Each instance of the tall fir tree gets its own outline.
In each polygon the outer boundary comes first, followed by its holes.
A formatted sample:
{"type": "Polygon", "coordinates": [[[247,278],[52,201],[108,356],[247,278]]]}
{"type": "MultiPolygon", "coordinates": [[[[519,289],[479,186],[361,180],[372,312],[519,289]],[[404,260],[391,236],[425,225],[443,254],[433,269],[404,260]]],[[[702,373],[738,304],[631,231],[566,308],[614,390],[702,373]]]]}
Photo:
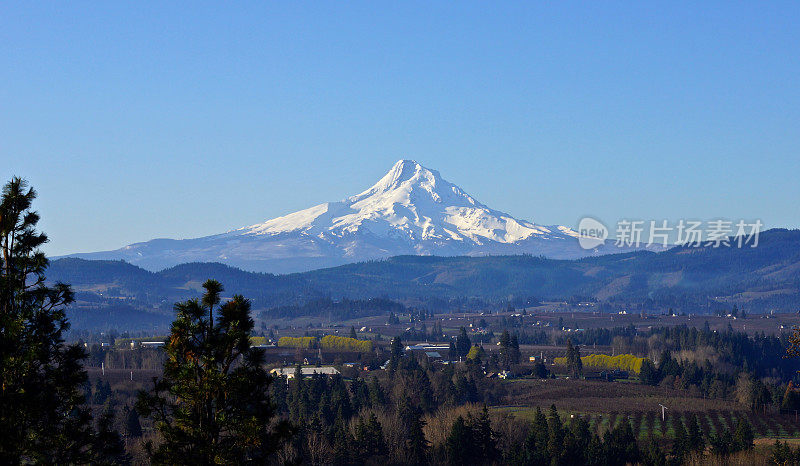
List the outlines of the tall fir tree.
{"type": "Polygon", "coordinates": [[[401,426],[402,436],[404,446],[403,453],[403,463],[411,465],[422,465],[427,464],[427,455],[429,444],[425,437],[423,430],[425,423],[422,419],[422,413],[411,401],[408,397],[404,397],[400,403],[398,410],[399,425],[401,426]]]}
{"type": "Polygon", "coordinates": [[[83,463],[92,461],[94,434],[82,387],[87,383],[87,376],[81,361],[87,356],[81,346],[64,344],[63,334],[69,327],[64,308],[73,301],[73,293],[68,285],[60,283],[48,287],[45,275],[49,262],[39,248],[48,241],[47,235],[35,230],[40,216],[30,208],[37,194],[24,180],[15,177],[3,187],[0,203],[0,378],[3,386],[0,392],[0,464],[39,463],[83,463]]]}
{"type": "Polygon", "coordinates": [[[140,420],[138,413],[135,408],[126,406],[123,412],[124,421],[125,425],[125,435],[130,438],[138,438],[142,436],[142,430],[140,420]]]}
{"type": "Polygon", "coordinates": [[[454,422],[445,443],[445,449],[447,464],[452,465],[465,465],[476,464],[476,459],[473,453],[474,447],[474,441],[471,430],[467,425],[465,420],[461,415],[454,422]]]}
{"type": "Polygon", "coordinates": [[[289,435],[289,425],[282,421],[273,426],[274,407],[270,399],[268,389],[272,379],[264,368],[264,351],[250,346],[250,335],[254,325],[250,313],[250,302],[239,294],[220,306],[221,283],[209,279],[203,285],[205,292],[201,299],[192,299],[175,305],[177,316],[165,345],[167,357],[162,378],[156,381],[151,392],[140,392],[136,408],[142,416],[152,418],[163,439],[155,450],[151,449],[152,461],[157,464],[211,464],[265,462],[289,435]]]}
{"type": "Polygon", "coordinates": [[[468,336],[467,332],[464,326],[459,329],[459,334],[456,338],[455,346],[459,357],[466,357],[472,347],[472,343],[468,336]]]}

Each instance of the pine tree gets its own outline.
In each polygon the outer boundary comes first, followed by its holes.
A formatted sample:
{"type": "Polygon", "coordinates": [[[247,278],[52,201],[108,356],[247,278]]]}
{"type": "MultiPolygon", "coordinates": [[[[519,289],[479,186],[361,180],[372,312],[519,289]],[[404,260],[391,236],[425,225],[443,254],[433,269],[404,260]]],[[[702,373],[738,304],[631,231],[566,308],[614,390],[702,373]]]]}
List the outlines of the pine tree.
{"type": "MultiPolygon", "coordinates": [[[[665,455],[652,436],[649,436],[647,441],[644,446],[644,448],[641,453],[642,459],[642,463],[649,466],[666,466],[667,462],[665,455]]],[[[680,464],[680,458],[675,458],[676,463],[680,464]]]]}
{"type": "Polygon", "coordinates": [[[604,438],[606,457],[611,465],[615,465],[636,464],[640,459],[640,454],[636,440],[629,420],[625,420],[613,429],[606,432],[604,438]]]}
{"type": "Polygon", "coordinates": [[[129,464],[130,458],[126,452],[124,444],[118,433],[114,429],[114,422],[115,418],[114,411],[110,403],[107,403],[97,423],[97,432],[94,437],[92,444],[92,464],[111,465],[129,464]]]}
{"type": "Polygon", "coordinates": [[[384,391],[377,377],[372,377],[368,385],[370,403],[372,407],[376,407],[383,406],[386,402],[386,396],[384,391]]]}
{"type": "Polygon", "coordinates": [[[476,459],[473,451],[475,442],[471,430],[467,425],[465,419],[459,415],[452,425],[450,433],[446,439],[445,448],[448,465],[465,465],[476,464],[476,459]]]}
{"type": "Polygon", "coordinates": [[[468,336],[465,328],[461,326],[459,335],[456,338],[455,346],[459,357],[466,357],[470,350],[472,344],[468,336]]]}
{"type": "Polygon", "coordinates": [[[520,362],[521,354],[519,346],[518,336],[515,334],[511,337],[510,344],[510,356],[512,364],[519,364],[520,362]]]}
{"type": "Polygon", "coordinates": [[[481,463],[492,464],[500,458],[500,451],[498,450],[494,432],[491,427],[488,409],[485,405],[479,416],[471,419],[470,425],[472,432],[472,438],[476,449],[475,456],[481,463]]]}
{"type": "Polygon", "coordinates": [[[699,424],[695,413],[691,413],[687,415],[688,433],[688,438],[689,448],[693,451],[703,451],[705,448],[705,441],[702,430],[699,424]]]}
{"type": "Polygon", "coordinates": [[[679,412],[675,414],[672,418],[674,437],[672,452],[672,457],[681,462],[686,454],[690,451],[690,442],[686,430],[681,421],[679,412]]]}
{"type": "Polygon", "coordinates": [[[398,368],[402,359],[403,353],[403,349],[402,342],[399,336],[395,337],[391,340],[390,351],[390,370],[394,371],[398,368]]]}
{"type": "Polygon", "coordinates": [[[407,396],[401,401],[398,411],[398,415],[403,434],[402,437],[404,441],[404,463],[411,465],[422,465],[427,463],[427,453],[429,445],[424,435],[423,428],[425,424],[421,417],[421,412],[413,405],[407,396]]]}
{"type": "Polygon", "coordinates": [[[500,346],[500,365],[505,369],[509,369],[512,362],[510,353],[511,349],[511,338],[509,333],[507,329],[504,329],[500,337],[498,342],[500,346]]]}
{"type": "Polygon", "coordinates": [[[547,451],[551,458],[557,463],[561,455],[563,448],[564,431],[562,422],[558,413],[555,405],[551,405],[550,412],[547,418],[547,430],[548,434],[547,451]]]}
{"type": "Polygon", "coordinates": [[[275,411],[267,391],[272,379],[263,367],[264,351],[250,347],[250,334],[254,325],[250,313],[250,302],[238,294],[220,307],[221,283],[209,279],[202,285],[206,291],[201,300],[193,299],[175,305],[177,315],[164,348],[167,355],[162,378],[156,381],[151,392],[140,392],[136,408],[143,416],[152,418],[164,440],[152,454],[153,463],[198,464],[264,462],[288,435],[288,426],[281,421],[274,430],[270,424],[275,411]]]}
{"type": "Polygon", "coordinates": [[[524,464],[550,464],[548,451],[549,435],[548,421],[546,417],[538,406],[536,410],[531,431],[525,441],[523,450],[524,464]]]}
{"type": "Polygon", "coordinates": [[[45,282],[45,273],[49,262],[39,248],[49,240],[45,234],[35,230],[40,216],[30,209],[37,193],[23,180],[15,177],[3,187],[0,203],[0,378],[2,385],[0,392],[0,464],[37,463],[81,463],[92,461],[90,444],[93,436],[90,411],[84,406],[85,398],[82,388],[88,379],[81,361],[87,356],[81,346],[64,344],[63,334],[69,327],[64,308],[74,300],[70,286],[60,283],[48,287],[45,282]]]}
{"type": "Polygon", "coordinates": [[[142,436],[142,430],[140,420],[138,413],[135,408],[130,407],[126,407],[124,411],[125,423],[125,434],[130,438],[138,438],[142,436]]]}
{"type": "Polygon", "coordinates": [[[582,362],[579,348],[573,345],[571,339],[568,339],[567,342],[566,354],[567,366],[568,372],[569,370],[573,377],[579,377],[582,373],[582,362]]]}
{"type": "Polygon", "coordinates": [[[752,427],[748,420],[744,418],[740,418],[737,422],[733,436],[734,447],[735,451],[746,450],[753,448],[754,435],[752,427]]]}
{"type": "Polygon", "coordinates": [[[373,456],[382,454],[386,449],[386,447],[382,431],[382,427],[375,414],[371,413],[369,419],[365,422],[362,417],[359,418],[355,430],[355,448],[361,460],[365,460],[373,456]]]}
{"type": "Polygon", "coordinates": [[[640,381],[645,384],[650,385],[658,385],[659,379],[658,372],[654,365],[649,359],[645,359],[642,363],[640,370],[639,377],[640,381]]]}

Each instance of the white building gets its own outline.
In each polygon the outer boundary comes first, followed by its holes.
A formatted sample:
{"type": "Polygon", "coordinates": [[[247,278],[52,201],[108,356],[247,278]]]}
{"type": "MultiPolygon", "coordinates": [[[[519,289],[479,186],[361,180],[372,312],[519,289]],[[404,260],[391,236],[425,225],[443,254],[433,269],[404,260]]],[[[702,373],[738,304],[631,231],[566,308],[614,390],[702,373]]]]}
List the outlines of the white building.
{"type": "MultiPolygon", "coordinates": [[[[329,366],[324,367],[301,367],[301,372],[303,377],[310,377],[316,374],[331,376],[336,375],[341,373],[336,368],[329,366]]],[[[274,376],[284,376],[290,379],[294,378],[296,370],[296,367],[285,367],[273,369],[269,372],[274,376]]]]}

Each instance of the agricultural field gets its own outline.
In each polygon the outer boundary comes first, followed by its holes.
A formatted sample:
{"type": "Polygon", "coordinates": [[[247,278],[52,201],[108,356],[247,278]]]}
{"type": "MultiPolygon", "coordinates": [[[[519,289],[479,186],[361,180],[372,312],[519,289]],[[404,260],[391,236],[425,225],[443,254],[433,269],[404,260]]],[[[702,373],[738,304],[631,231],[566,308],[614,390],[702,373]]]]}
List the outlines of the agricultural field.
{"type": "Polygon", "coordinates": [[[771,412],[752,413],[742,410],[741,406],[731,401],[694,397],[680,390],[626,383],[559,379],[518,379],[505,382],[502,404],[492,407],[493,412],[505,413],[524,419],[533,420],[537,406],[545,412],[554,404],[565,421],[577,416],[588,421],[592,431],[601,434],[626,420],[631,423],[634,432],[642,441],[652,435],[657,440],[669,442],[674,439],[675,423],[680,421],[686,429],[689,416],[696,416],[701,429],[707,438],[720,432],[733,429],[739,419],[744,418],[751,422],[756,438],[800,440],[800,423],[794,414],[782,414],[771,412]],[[660,405],[667,407],[663,421],[660,405]]]}

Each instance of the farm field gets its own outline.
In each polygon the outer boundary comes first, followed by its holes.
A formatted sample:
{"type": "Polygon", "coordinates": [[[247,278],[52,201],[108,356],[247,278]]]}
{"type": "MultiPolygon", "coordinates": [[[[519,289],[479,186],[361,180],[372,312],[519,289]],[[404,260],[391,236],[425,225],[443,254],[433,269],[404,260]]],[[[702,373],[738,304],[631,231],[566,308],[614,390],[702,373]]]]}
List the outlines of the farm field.
{"type": "Polygon", "coordinates": [[[627,420],[631,423],[634,432],[642,441],[652,435],[656,440],[673,441],[676,422],[681,422],[686,429],[689,416],[696,416],[702,431],[707,438],[725,430],[732,430],[739,419],[744,418],[750,422],[757,438],[774,439],[789,439],[800,443],[800,425],[794,415],[771,412],[753,413],[742,410],[740,405],[728,400],[698,398],[679,390],[633,384],[595,381],[558,379],[518,379],[504,383],[505,393],[501,404],[490,408],[497,413],[506,413],[524,419],[533,420],[537,406],[545,413],[554,404],[565,421],[573,417],[580,417],[587,420],[592,431],[600,434],[627,420]],[[668,407],[662,422],[660,403],[668,407]]]}

